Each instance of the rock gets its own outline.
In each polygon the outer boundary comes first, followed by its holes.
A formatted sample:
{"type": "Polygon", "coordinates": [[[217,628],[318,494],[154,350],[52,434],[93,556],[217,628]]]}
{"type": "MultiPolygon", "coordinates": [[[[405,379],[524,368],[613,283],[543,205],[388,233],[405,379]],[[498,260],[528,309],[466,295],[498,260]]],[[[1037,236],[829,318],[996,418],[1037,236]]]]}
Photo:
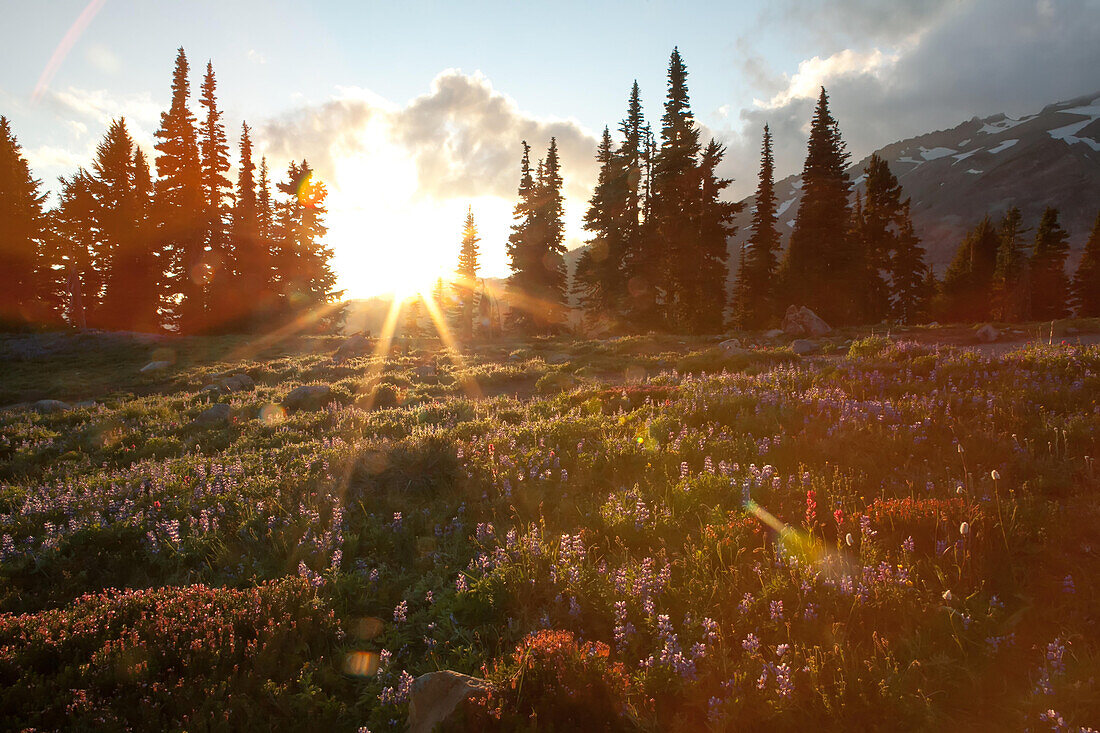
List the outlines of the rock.
{"type": "Polygon", "coordinates": [[[415,368],[415,374],[422,379],[427,377],[436,376],[436,370],[434,366],[423,364],[415,368]]]}
{"type": "Polygon", "coordinates": [[[830,334],[832,330],[825,321],[820,318],[810,309],[804,306],[798,307],[792,305],[787,308],[782,327],[783,332],[789,335],[796,336],[808,335],[814,337],[819,337],[830,334]]]}
{"type": "Polygon", "coordinates": [[[171,362],[167,361],[153,361],[150,362],[140,369],[140,373],[154,373],[163,371],[167,369],[171,366],[171,362]]]}
{"type": "Polygon", "coordinates": [[[784,335],[783,329],[771,329],[767,331],[763,334],[764,339],[771,341],[775,341],[784,335]]]}
{"type": "Polygon", "coordinates": [[[936,321],[932,321],[925,325],[928,327],[938,327],[940,324],[936,321]]]}
{"type": "Polygon", "coordinates": [[[231,408],[229,404],[223,403],[219,403],[210,406],[204,411],[193,421],[195,425],[208,426],[228,422],[231,415],[231,408]]]}
{"type": "Polygon", "coordinates": [[[423,674],[413,682],[410,697],[408,728],[409,733],[428,733],[438,725],[449,721],[460,722],[463,707],[470,698],[487,693],[491,687],[486,680],[447,670],[423,674]]]}
{"type": "Polygon", "coordinates": [[[564,353],[556,352],[555,353],[547,354],[544,359],[545,363],[552,365],[557,365],[567,363],[569,360],[569,355],[564,353]]]}
{"type": "Polygon", "coordinates": [[[368,351],[370,347],[370,343],[366,336],[358,332],[346,339],[337,349],[332,358],[335,363],[340,363],[349,358],[362,355],[368,351]]]}
{"type": "Polygon", "coordinates": [[[741,347],[740,341],[735,338],[731,338],[720,343],[719,347],[723,352],[724,355],[729,357],[742,355],[750,352],[746,349],[741,347]]]}
{"type": "Polygon", "coordinates": [[[799,356],[809,354],[817,350],[817,345],[815,342],[805,339],[795,339],[791,344],[791,350],[799,356]]]}
{"type": "Polygon", "coordinates": [[[1000,334],[997,329],[990,324],[985,324],[977,330],[976,335],[979,340],[986,343],[991,343],[997,340],[1000,334]]]}
{"type": "Polygon", "coordinates": [[[203,387],[202,391],[212,392],[220,394],[226,394],[234,392],[247,391],[254,389],[255,385],[254,381],[249,375],[242,373],[232,375],[223,377],[203,387]]]}
{"type": "Polygon", "coordinates": [[[297,410],[301,409],[312,410],[320,409],[323,405],[329,401],[331,394],[331,388],[327,385],[302,385],[292,390],[283,400],[283,406],[289,410],[297,410]]]}
{"type": "Polygon", "coordinates": [[[46,399],[33,402],[32,409],[41,414],[49,414],[61,412],[71,409],[71,406],[67,403],[62,401],[49,399],[46,399]]]}

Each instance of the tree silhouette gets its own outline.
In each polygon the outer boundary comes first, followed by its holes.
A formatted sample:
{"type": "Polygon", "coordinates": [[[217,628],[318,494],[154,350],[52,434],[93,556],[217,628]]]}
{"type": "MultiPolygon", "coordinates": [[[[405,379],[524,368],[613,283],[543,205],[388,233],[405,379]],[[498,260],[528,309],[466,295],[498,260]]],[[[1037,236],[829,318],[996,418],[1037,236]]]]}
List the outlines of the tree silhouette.
{"type": "Polygon", "coordinates": [[[40,181],[35,180],[6,118],[0,116],[0,327],[7,328],[21,327],[36,320],[36,296],[40,293],[42,280],[40,252],[45,232],[46,220],[42,212],[43,194],[39,192],[40,181]]]}
{"type": "Polygon", "coordinates": [[[765,123],[761,147],[761,159],[752,220],[752,230],[746,245],[742,248],[735,292],[740,301],[734,305],[735,321],[740,328],[761,328],[776,314],[775,292],[780,240],[776,227],[777,209],[774,185],[774,160],[769,126],[765,123]]]}
{"type": "Polygon", "coordinates": [[[231,185],[227,175],[230,168],[228,143],[221,112],[217,107],[215,75],[212,64],[209,60],[200,90],[200,101],[204,114],[199,131],[199,145],[204,209],[203,213],[204,239],[208,272],[208,278],[205,283],[205,299],[209,311],[209,327],[222,329],[225,318],[231,318],[237,309],[234,276],[237,266],[233,244],[229,236],[227,197],[231,185]]]}
{"type": "Polygon", "coordinates": [[[1036,319],[1047,320],[1063,318],[1068,314],[1069,284],[1065,271],[1065,265],[1068,252],[1068,235],[1058,222],[1058,209],[1047,206],[1042,216],[1036,234],[1031,265],[1032,289],[1031,316],[1036,319]]]}
{"type": "Polygon", "coordinates": [[[1096,220],[1084,248],[1082,258],[1075,273],[1073,284],[1074,305],[1077,317],[1093,317],[1100,316],[1100,213],[1098,213],[1096,220]]]}
{"type": "Polygon", "coordinates": [[[456,282],[461,298],[461,329],[464,339],[468,340],[472,338],[476,288],[479,263],[479,250],[478,243],[480,239],[471,206],[468,208],[464,224],[458,263],[456,270],[456,282]]]}
{"type": "Polygon", "coordinates": [[[972,229],[968,232],[957,251],[944,276],[943,287],[947,317],[954,320],[969,321],[984,320],[990,318],[994,274],[999,243],[998,233],[988,214],[972,229]]]}

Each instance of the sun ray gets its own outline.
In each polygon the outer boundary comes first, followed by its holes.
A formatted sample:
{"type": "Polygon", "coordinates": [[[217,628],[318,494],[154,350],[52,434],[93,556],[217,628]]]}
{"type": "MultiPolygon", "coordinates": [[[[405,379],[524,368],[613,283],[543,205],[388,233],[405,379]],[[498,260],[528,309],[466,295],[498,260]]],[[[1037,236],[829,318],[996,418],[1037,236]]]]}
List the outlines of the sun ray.
{"type": "MultiPolygon", "coordinates": [[[[443,316],[433,298],[420,296],[441,340],[461,372],[465,372],[465,363],[459,346],[450,331],[443,316]]],[[[484,393],[479,384],[471,377],[462,377],[461,383],[467,395],[473,398],[479,398],[484,397],[484,393]]]]}
{"type": "Polygon", "coordinates": [[[231,352],[226,358],[230,361],[238,361],[252,358],[266,348],[300,332],[310,327],[318,321],[342,307],[342,303],[325,303],[306,312],[280,328],[251,340],[231,352]]]}

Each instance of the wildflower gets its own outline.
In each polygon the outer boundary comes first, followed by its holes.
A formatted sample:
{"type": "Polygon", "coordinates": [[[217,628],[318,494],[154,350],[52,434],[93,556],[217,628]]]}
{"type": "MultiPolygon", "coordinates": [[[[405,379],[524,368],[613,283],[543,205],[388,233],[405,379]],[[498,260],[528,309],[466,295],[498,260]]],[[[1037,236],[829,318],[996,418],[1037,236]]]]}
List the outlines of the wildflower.
{"type": "Polygon", "coordinates": [[[393,617],[395,622],[401,623],[407,620],[408,605],[406,600],[401,600],[394,609],[393,617]]]}
{"type": "Polygon", "coordinates": [[[960,535],[964,536],[968,536],[970,533],[970,526],[968,522],[964,521],[959,525],[959,531],[960,535]]]}
{"type": "Polygon", "coordinates": [[[996,469],[995,469],[991,471],[991,477],[994,481],[998,481],[1001,477],[999,473],[996,469]]]}
{"type": "Polygon", "coordinates": [[[759,651],[761,644],[758,638],[754,634],[750,632],[742,642],[742,647],[751,654],[755,654],[759,651]]]}
{"type": "Polygon", "coordinates": [[[465,592],[468,588],[466,578],[464,574],[459,574],[456,579],[455,583],[456,591],[460,593],[465,592]]]}
{"type": "Polygon", "coordinates": [[[854,539],[852,533],[846,533],[845,540],[846,544],[850,547],[854,545],[854,539]]]}
{"type": "Polygon", "coordinates": [[[425,595],[425,601],[430,604],[434,603],[434,598],[432,590],[428,590],[425,595]]]}
{"type": "Polygon", "coordinates": [[[1072,575],[1067,574],[1062,582],[1062,588],[1064,593],[1071,594],[1075,593],[1075,586],[1074,581],[1072,575]]]}
{"type": "Polygon", "coordinates": [[[770,603],[770,616],[773,621],[783,619],[783,600],[775,600],[770,603]]]}
{"type": "Polygon", "coordinates": [[[951,590],[950,589],[943,591],[942,597],[944,600],[950,603],[954,598],[951,590]]]}
{"type": "Polygon", "coordinates": [[[789,644],[784,643],[777,646],[776,649],[776,654],[777,658],[782,658],[789,650],[789,644]]]}
{"type": "Polygon", "coordinates": [[[908,536],[902,544],[902,551],[906,553],[910,553],[914,552],[915,546],[914,540],[912,536],[908,536]]]}

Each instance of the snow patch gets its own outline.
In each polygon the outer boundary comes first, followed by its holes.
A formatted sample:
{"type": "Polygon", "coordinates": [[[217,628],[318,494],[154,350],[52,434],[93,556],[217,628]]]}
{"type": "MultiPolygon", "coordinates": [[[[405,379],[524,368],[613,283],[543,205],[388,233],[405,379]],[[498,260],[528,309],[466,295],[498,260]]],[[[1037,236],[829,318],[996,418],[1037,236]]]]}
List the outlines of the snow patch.
{"type": "MultiPolygon", "coordinates": [[[[1070,145],[1080,142],[1084,143],[1096,151],[1100,151],[1100,143],[1090,138],[1084,137],[1077,137],[1075,134],[1091,123],[1093,119],[1086,119],[1086,120],[1048,131],[1048,133],[1053,139],[1061,140],[1067,144],[1070,145]]],[[[1081,109],[1090,109],[1088,108],[1078,108],[1081,109]]]]}
{"type": "Polygon", "coordinates": [[[862,174],[852,181],[852,187],[859,186],[866,178],[866,174],[862,174]]]}
{"type": "Polygon", "coordinates": [[[1005,150],[1015,145],[1020,140],[1016,139],[1010,139],[1002,142],[994,148],[990,149],[988,152],[991,154],[996,154],[1005,150]]]}
{"type": "Polygon", "coordinates": [[[916,160],[908,156],[897,158],[897,163],[906,163],[911,164],[916,166],[921,164],[926,161],[920,160],[916,160]]]}
{"type": "Polygon", "coordinates": [[[1031,119],[1034,115],[1014,119],[1006,116],[1001,120],[991,123],[986,123],[978,132],[981,134],[997,134],[1008,130],[1031,119]]]}
{"type": "Polygon", "coordinates": [[[982,151],[982,148],[976,148],[975,150],[969,151],[963,153],[957,154],[953,156],[957,163],[962,161],[978,152],[982,151]]]}
{"type": "Polygon", "coordinates": [[[1094,119],[1100,116],[1100,98],[1094,101],[1089,105],[1063,110],[1058,110],[1059,113],[1086,116],[1094,119]]]}
{"type": "Polygon", "coordinates": [[[803,184],[802,180],[799,178],[791,184],[793,189],[799,190],[802,188],[803,184]]]}
{"type": "Polygon", "coordinates": [[[978,175],[976,174],[981,174],[983,171],[971,168],[972,169],[968,169],[967,173],[978,175]]]}
{"type": "Polygon", "coordinates": [[[789,200],[782,202],[776,212],[776,216],[777,218],[783,214],[794,202],[797,199],[793,198],[789,199],[789,200]]]}
{"type": "Polygon", "coordinates": [[[791,219],[786,222],[786,224],[788,227],[793,229],[796,220],[795,219],[791,219]]]}
{"type": "Polygon", "coordinates": [[[957,153],[954,149],[943,147],[938,147],[930,149],[927,149],[922,146],[920,149],[920,156],[926,161],[931,161],[957,153]]]}
{"type": "Polygon", "coordinates": [[[967,138],[959,143],[959,147],[963,147],[970,143],[971,139],[967,138]]]}

